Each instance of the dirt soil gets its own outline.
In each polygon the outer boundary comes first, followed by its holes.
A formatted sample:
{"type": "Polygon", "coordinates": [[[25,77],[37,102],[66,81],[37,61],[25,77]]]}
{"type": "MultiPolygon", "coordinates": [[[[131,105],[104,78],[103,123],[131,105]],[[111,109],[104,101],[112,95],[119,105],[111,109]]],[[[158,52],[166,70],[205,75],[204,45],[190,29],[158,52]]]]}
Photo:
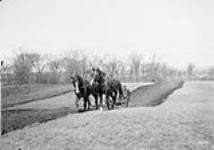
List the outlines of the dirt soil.
{"type": "MultiPolygon", "coordinates": [[[[28,125],[37,124],[42,122],[46,122],[57,118],[67,116],[65,115],[71,114],[78,113],[74,104],[75,100],[75,96],[72,91],[72,93],[69,93],[54,97],[51,96],[50,98],[46,99],[36,99],[36,98],[31,101],[28,99],[27,101],[21,100],[17,101],[20,103],[15,103],[11,100],[13,105],[11,106],[13,107],[7,107],[2,109],[2,127],[1,134],[4,134],[18,129],[22,129],[24,127],[28,125]]],[[[126,85],[132,90],[141,85],[149,85],[152,83],[122,83],[126,85]]],[[[50,89],[52,92],[52,96],[53,94],[53,90],[56,90],[60,87],[49,88],[49,85],[48,87],[48,94],[50,97],[50,89]]],[[[67,85],[66,86],[62,86],[61,90],[55,93],[61,93],[59,92],[63,91],[69,87],[70,87],[71,90],[71,87],[67,85]]],[[[38,95],[38,89],[36,86],[37,90],[34,92],[29,92],[38,95]]],[[[22,88],[26,89],[27,87],[23,86],[25,87],[18,88],[18,89],[22,89],[22,88]]],[[[12,87],[16,90],[17,92],[17,87],[12,87]]],[[[47,94],[47,91],[42,92],[47,94]]],[[[95,106],[93,106],[92,109],[93,111],[95,106]]],[[[82,102],[81,104],[80,102],[81,106],[83,106],[82,102]]],[[[44,96],[46,95],[42,94],[40,94],[44,96]]],[[[91,97],[92,101],[93,103],[93,97],[92,99],[91,97]]],[[[32,96],[27,96],[30,97],[34,97],[32,96]]],[[[39,87],[42,85],[38,85],[39,87]]],[[[45,90],[44,88],[41,89],[45,90]]]]}
{"type": "Polygon", "coordinates": [[[52,97],[62,95],[69,92],[73,91],[73,86],[70,84],[27,84],[29,85],[10,86],[3,86],[2,89],[2,99],[1,104],[2,108],[5,108],[27,103],[35,101],[42,100],[52,97]]]}
{"type": "Polygon", "coordinates": [[[98,111],[93,111],[80,114],[72,114],[65,117],[53,120],[45,123],[37,124],[34,126],[28,126],[21,130],[17,130],[9,133],[2,136],[0,143],[1,149],[8,150],[14,149],[31,150],[35,149],[48,150],[60,149],[69,150],[128,150],[132,149],[137,150],[147,149],[152,150],[214,150],[214,94],[214,82],[186,82],[183,87],[177,90],[171,95],[167,99],[164,103],[155,107],[142,107],[126,108],[118,110],[106,111],[102,112],[98,111]]]}
{"type": "MultiPolygon", "coordinates": [[[[68,94],[57,97],[50,98],[49,100],[37,101],[30,103],[29,103],[22,105],[17,105],[14,107],[7,108],[2,111],[2,129],[1,134],[4,134],[13,131],[17,129],[21,129],[26,126],[29,125],[45,122],[61,117],[63,117],[71,113],[78,113],[75,108],[74,103],[75,97],[73,93],[71,94],[72,93],[68,94]]],[[[162,82],[164,83],[160,83],[149,85],[141,86],[137,88],[136,89],[137,84],[128,84],[129,88],[134,90],[131,92],[130,105],[128,106],[151,106],[158,103],[159,104],[163,102],[163,99],[165,99],[165,95],[168,96],[171,92],[177,88],[179,83],[177,82],[162,82]],[[151,93],[155,93],[155,91],[159,91],[159,92],[155,94],[151,94],[151,93]],[[139,98],[143,97],[143,101],[139,98]],[[145,105],[145,101],[146,103],[148,105],[145,105]]],[[[115,108],[118,109],[118,107],[115,108]]],[[[94,110],[94,108],[91,109],[94,110]]],[[[107,109],[106,107],[105,110],[107,109]]]]}
{"type": "Polygon", "coordinates": [[[169,81],[163,81],[152,85],[150,85],[139,87],[132,91],[131,93],[129,107],[144,106],[154,106],[162,104],[167,98],[167,97],[177,89],[182,87],[184,82],[178,81],[171,82],[169,81]]]}

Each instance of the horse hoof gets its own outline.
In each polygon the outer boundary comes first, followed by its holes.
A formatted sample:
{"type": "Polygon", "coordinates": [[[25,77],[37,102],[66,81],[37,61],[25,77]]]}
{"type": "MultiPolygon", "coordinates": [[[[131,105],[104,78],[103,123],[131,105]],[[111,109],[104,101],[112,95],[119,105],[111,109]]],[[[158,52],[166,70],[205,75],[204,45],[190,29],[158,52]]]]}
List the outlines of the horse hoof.
{"type": "Polygon", "coordinates": [[[103,111],[103,107],[100,107],[100,111],[102,112],[103,111]]]}

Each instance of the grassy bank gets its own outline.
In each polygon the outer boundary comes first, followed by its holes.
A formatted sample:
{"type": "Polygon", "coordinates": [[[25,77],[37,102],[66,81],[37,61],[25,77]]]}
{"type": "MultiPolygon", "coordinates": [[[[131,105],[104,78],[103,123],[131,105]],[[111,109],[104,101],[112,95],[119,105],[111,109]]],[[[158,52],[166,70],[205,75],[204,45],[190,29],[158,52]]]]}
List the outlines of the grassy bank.
{"type": "Polygon", "coordinates": [[[2,89],[2,108],[10,107],[18,104],[22,104],[38,100],[40,100],[55,96],[56,96],[67,93],[72,91],[73,87],[71,84],[29,84],[31,85],[12,86],[3,86],[2,89]]]}
{"type": "MultiPolygon", "coordinates": [[[[58,118],[66,115],[70,113],[77,113],[75,108],[74,103],[75,98],[72,93],[66,97],[62,95],[53,99],[57,99],[56,101],[52,99],[45,103],[41,102],[45,105],[49,105],[50,103],[53,104],[49,106],[44,109],[39,109],[38,107],[31,107],[29,110],[26,106],[25,108],[22,104],[23,109],[18,109],[14,108],[2,111],[2,134],[4,134],[17,129],[20,129],[28,125],[35,123],[39,123],[58,118]],[[59,103],[59,102],[62,106],[56,109],[50,107],[52,107],[55,102],[58,107],[59,103]],[[71,102],[70,103],[69,106],[66,105],[67,101],[71,102]],[[66,107],[62,104],[61,103],[65,103],[66,107]]],[[[149,99],[152,103],[158,98],[156,97],[161,98],[163,97],[162,93],[168,94],[172,93],[169,91],[174,90],[175,86],[173,86],[170,84],[166,82],[162,83],[161,82],[161,86],[163,86],[167,88],[162,92],[160,92],[160,84],[148,85],[145,85],[133,91],[132,94],[130,102],[130,106],[142,106],[142,99],[141,99],[140,99],[136,96],[136,91],[140,91],[144,93],[140,93],[141,98],[143,96],[141,95],[146,95],[148,99],[147,100],[147,104],[149,99]],[[141,91],[143,89],[148,89],[145,91],[141,91]],[[149,96],[148,93],[152,93],[149,96]]],[[[131,89],[135,89],[133,88],[137,86],[136,82],[135,84],[130,84],[130,87],[127,83],[127,86],[131,89]]],[[[52,86],[51,90],[55,89],[56,90],[59,88],[53,88],[52,86]]],[[[143,83],[138,83],[138,87],[142,84],[143,83]]],[[[22,101],[25,102],[29,102],[29,100],[27,101],[22,101]]],[[[173,85],[178,85],[174,83],[173,85]]],[[[34,104],[32,103],[35,106],[35,101],[34,104]]],[[[45,94],[46,92],[42,93],[45,94]]],[[[138,95],[139,93],[139,92],[137,92],[138,95]]]]}
{"type": "Polygon", "coordinates": [[[129,107],[142,106],[154,106],[162,104],[168,96],[172,93],[177,89],[182,87],[184,82],[180,81],[163,81],[152,85],[143,86],[136,89],[132,91],[130,98],[129,107]]]}
{"type": "Polygon", "coordinates": [[[2,149],[6,150],[17,149],[42,149],[46,150],[59,149],[97,150],[103,149],[106,150],[139,150],[143,149],[164,150],[214,150],[214,108],[214,100],[213,102],[214,94],[214,84],[200,83],[185,83],[182,89],[178,90],[168,97],[167,101],[158,107],[144,107],[128,108],[119,110],[106,111],[102,112],[96,111],[81,114],[69,115],[65,117],[44,123],[35,125],[34,127],[27,127],[22,130],[14,131],[2,136],[0,143],[2,149]]]}

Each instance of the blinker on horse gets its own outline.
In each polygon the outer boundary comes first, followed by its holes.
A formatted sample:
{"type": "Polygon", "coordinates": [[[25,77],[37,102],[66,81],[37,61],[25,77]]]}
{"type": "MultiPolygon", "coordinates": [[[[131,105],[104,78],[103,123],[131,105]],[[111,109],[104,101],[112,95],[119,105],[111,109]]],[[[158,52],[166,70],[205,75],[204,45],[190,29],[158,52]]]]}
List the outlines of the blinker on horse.
{"type": "Polygon", "coordinates": [[[119,92],[119,98],[122,98],[123,96],[123,92],[122,85],[120,81],[112,77],[108,77],[105,73],[98,68],[96,69],[93,68],[92,71],[91,78],[92,76],[90,83],[89,81],[82,78],[81,76],[76,74],[72,76],[71,77],[73,85],[75,88],[76,101],[75,103],[78,110],[79,112],[79,101],[82,97],[84,101],[84,111],[86,110],[87,104],[88,106],[88,110],[90,109],[90,105],[91,105],[89,98],[90,95],[94,95],[93,96],[95,100],[96,109],[98,109],[98,97],[100,100],[100,108],[103,109],[103,97],[105,94],[105,98],[108,109],[114,108],[114,105],[116,105],[116,101],[118,92],[119,92]]]}
{"type": "Polygon", "coordinates": [[[103,97],[105,90],[104,92],[105,82],[104,84],[105,80],[104,79],[105,73],[103,72],[98,68],[94,69],[96,68],[92,68],[91,80],[90,84],[92,88],[92,90],[97,97],[95,98],[96,108],[97,110],[98,108],[98,102],[97,98],[101,99],[100,100],[100,106],[102,109],[103,105],[103,97]]]}
{"type": "Polygon", "coordinates": [[[84,79],[79,75],[75,74],[76,75],[71,75],[70,77],[72,81],[72,83],[75,89],[74,92],[75,90],[76,99],[75,104],[78,111],[79,111],[79,102],[81,98],[83,98],[84,104],[84,111],[85,111],[87,107],[89,111],[90,110],[90,106],[91,104],[89,98],[89,97],[91,93],[91,91],[89,81],[88,81],[84,79]]]}
{"type": "Polygon", "coordinates": [[[112,108],[114,108],[114,105],[116,105],[117,94],[119,91],[119,97],[122,98],[123,94],[123,92],[122,85],[120,81],[112,77],[108,77],[105,73],[98,68],[92,68],[92,73],[91,86],[96,88],[99,93],[101,107],[103,107],[103,97],[104,93],[106,96],[106,100],[107,106],[110,110],[110,106],[112,108]],[[111,96],[112,102],[110,99],[111,96]]]}

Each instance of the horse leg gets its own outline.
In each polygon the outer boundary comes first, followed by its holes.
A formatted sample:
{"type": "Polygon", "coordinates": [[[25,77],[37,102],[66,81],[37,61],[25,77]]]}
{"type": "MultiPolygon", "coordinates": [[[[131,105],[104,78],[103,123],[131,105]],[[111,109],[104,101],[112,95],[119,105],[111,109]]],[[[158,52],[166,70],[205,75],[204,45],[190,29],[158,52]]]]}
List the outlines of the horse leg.
{"type": "Polygon", "coordinates": [[[127,108],[128,106],[130,98],[129,95],[128,95],[126,103],[127,108]]]}
{"type": "Polygon", "coordinates": [[[90,96],[87,96],[88,108],[89,111],[90,109],[91,103],[89,97],[90,96]]]}
{"type": "Polygon", "coordinates": [[[95,98],[95,104],[97,110],[98,108],[98,98],[96,94],[93,94],[94,100],[95,98]]]}
{"type": "Polygon", "coordinates": [[[111,96],[113,105],[117,104],[116,103],[116,96],[115,91],[111,91],[111,96]]]}
{"type": "Polygon", "coordinates": [[[91,103],[89,99],[88,102],[88,110],[90,110],[91,103]]]}
{"type": "Polygon", "coordinates": [[[78,113],[79,111],[79,100],[80,100],[76,95],[76,99],[75,103],[78,113]]]}
{"type": "Polygon", "coordinates": [[[103,107],[103,95],[104,94],[100,93],[100,107],[103,107]]]}
{"type": "Polygon", "coordinates": [[[106,96],[106,103],[109,110],[110,108],[110,103],[111,105],[109,97],[109,93],[107,91],[106,96]]]}
{"type": "Polygon", "coordinates": [[[115,91],[114,100],[114,105],[118,104],[116,103],[117,99],[117,91],[115,91]]]}
{"type": "Polygon", "coordinates": [[[95,101],[96,109],[98,109],[98,97],[96,95],[95,101]]]}
{"type": "Polygon", "coordinates": [[[104,95],[100,94],[100,104],[101,108],[103,104],[103,96],[104,95]]]}
{"type": "Polygon", "coordinates": [[[115,97],[113,92],[111,92],[111,108],[114,109],[115,101],[115,97]]]}
{"type": "Polygon", "coordinates": [[[121,100],[123,97],[123,91],[122,84],[120,82],[118,86],[119,86],[119,99],[121,100]]]}
{"type": "Polygon", "coordinates": [[[87,103],[87,99],[85,97],[84,99],[84,111],[86,111],[87,103]]]}
{"type": "Polygon", "coordinates": [[[114,97],[111,93],[111,100],[112,98],[111,105],[112,109],[114,109],[114,104],[115,106],[114,101],[114,97]]]}

